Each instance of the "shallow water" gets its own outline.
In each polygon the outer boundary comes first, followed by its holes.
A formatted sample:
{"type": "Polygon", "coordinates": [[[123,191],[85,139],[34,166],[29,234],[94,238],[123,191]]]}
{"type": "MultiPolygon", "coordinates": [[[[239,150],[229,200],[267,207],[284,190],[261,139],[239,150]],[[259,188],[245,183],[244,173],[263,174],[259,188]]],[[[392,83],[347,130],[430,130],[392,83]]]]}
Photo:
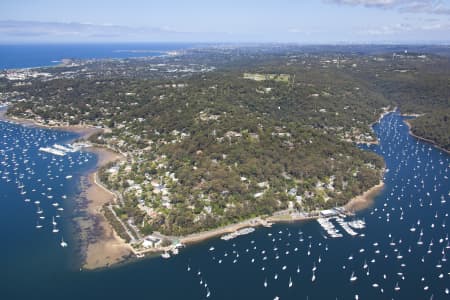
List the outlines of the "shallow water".
{"type": "MultiPolygon", "coordinates": [[[[36,229],[36,204],[25,203],[15,182],[14,163],[8,167],[0,164],[0,171],[9,170],[10,183],[0,178],[2,209],[0,213],[1,237],[4,242],[0,255],[6,278],[1,278],[3,299],[80,299],[117,299],[137,297],[151,299],[205,299],[209,289],[211,299],[273,299],[277,296],[282,299],[355,299],[357,294],[360,299],[447,299],[446,288],[450,288],[449,279],[450,266],[445,259],[449,256],[448,237],[449,185],[449,155],[409,136],[407,127],[397,112],[384,117],[374,128],[380,139],[380,145],[368,147],[383,156],[389,170],[385,176],[385,188],[375,200],[374,206],[358,214],[366,223],[366,229],[358,230],[359,236],[351,237],[345,233],[343,238],[329,239],[316,221],[276,225],[271,228],[259,228],[254,233],[228,241],[214,239],[183,249],[179,255],[166,260],[159,257],[146,259],[121,266],[92,272],[81,272],[73,268],[72,244],[69,239],[69,248],[64,249],[59,246],[60,236],[51,233],[51,221],[47,219],[47,226],[40,231],[36,229]],[[312,282],[312,269],[315,265],[316,280],[312,282]],[[421,230],[423,245],[417,245],[421,230]],[[351,283],[352,271],[357,279],[351,283]],[[398,282],[399,290],[393,290],[398,282]],[[293,284],[289,288],[290,277],[293,284]]],[[[0,157],[11,163],[14,154],[18,173],[25,173],[22,150],[28,148],[27,159],[37,164],[30,168],[36,171],[32,178],[42,178],[42,182],[55,188],[51,192],[57,198],[63,193],[67,194],[69,203],[75,201],[79,176],[94,167],[96,158],[91,156],[86,163],[69,170],[65,168],[59,174],[71,173],[75,176],[68,182],[63,178],[50,180],[46,175],[50,159],[44,160],[38,154],[36,146],[23,144],[25,139],[32,143],[37,139],[30,136],[30,132],[46,137],[53,136],[51,143],[64,141],[73,138],[71,134],[23,128],[19,125],[4,124],[0,124],[0,157]]],[[[37,186],[31,178],[29,182],[23,179],[27,191],[37,186]]],[[[66,167],[68,158],[64,157],[60,163],[66,167]]],[[[45,213],[53,208],[42,205],[45,213]]],[[[65,215],[61,219],[71,219],[65,215]]]]}

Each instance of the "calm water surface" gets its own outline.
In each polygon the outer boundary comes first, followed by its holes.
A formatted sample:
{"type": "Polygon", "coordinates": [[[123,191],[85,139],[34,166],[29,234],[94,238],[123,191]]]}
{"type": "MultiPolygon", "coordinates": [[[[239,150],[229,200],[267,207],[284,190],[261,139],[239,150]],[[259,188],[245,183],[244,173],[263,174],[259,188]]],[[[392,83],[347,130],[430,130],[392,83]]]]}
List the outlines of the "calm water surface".
{"type": "Polygon", "coordinates": [[[60,158],[37,151],[39,147],[68,142],[77,136],[73,134],[25,127],[0,121],[0,237],[3,245],[0,249],[0,257],[2,272],[0,291],[2,299],[135,299],[206,299],[209,290],[211,299],[355,299],[449,299],[446,289],[450,288],[448,256],[450,247],[448,239],[449,183],[449,155],[409,136],[407,127],[398,113],[392,113],[374,127],[380,139],[380,145],[369,147],[384,157],[389,170],[385,176],[385,188],[375,201],[374,206],[360,213],[357,217],[366,220],[366,229],[358,230],[359,236],[351,237],[345,233],[343,238],[330,239],[316,221],[303,222],[257,229],[254,233],[228,241],[215,239],[183,249],[179,255],[167,260],[156,257],[113,268],[91,272],[77,270],[75,243],[71,237],[71,208],[77,199],[79,177],[94,168],[97,158],[90,153],[78,152],[60,158]],[[60,232],[53,233],[52,216],[61,215],[56,221],[60,232]],[[62,236],[70,243],[67,249],[59,245],[62,236]],[[51,204],[55,202],[66,209],[60,212],[51,204]],[[37,214],[38,206],[43,210],[43,214],[37,214]],[[40,230],[36,228],[37,223],[44,225],[40,230]],[[312,283],[313,267],[316,279],[312,283]],[[350,282],[352,274],[358,279],[350,282]]]}
{"type": "Polygon", "coordinates": [[[83,59],[122,58],[152,56],[162,55],[167,51],[189,48],[193,46],[192,44],[176,43],[160,43],[130,44],[43,44],[21,45],[0,45],[0,69],[6,69],[25,68],[58,65],[62,59],[83,59]]]}

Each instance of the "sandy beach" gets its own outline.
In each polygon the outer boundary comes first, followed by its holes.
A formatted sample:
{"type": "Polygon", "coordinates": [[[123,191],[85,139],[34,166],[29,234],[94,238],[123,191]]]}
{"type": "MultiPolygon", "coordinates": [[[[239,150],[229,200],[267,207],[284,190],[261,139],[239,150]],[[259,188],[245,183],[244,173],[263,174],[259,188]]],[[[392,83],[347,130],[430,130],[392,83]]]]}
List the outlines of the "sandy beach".
{"type": "MultiPolygon", "coordinates": [[[[224,235],[225,234],[233,232],[246,227],[258,227],[268,223],[274,223],[293,222],[304,221],[318,218],[318,215],[293,217],[289,214],[287,215],[271,216],[264,219],[260,218],[255,218],[238,223],[203,232],[193,234],[180,238],[180,243],[187,244],[197,243],[212,238],[224,235]]],[[[380,180],[380,183],[374,186],[362,194],[351,199],[344,207],[347,211],[352,212],[359,211],[370,207],[373,203],[373,199],[380,193],[384,186],[384,182],[380,180]]]]}
{"type": "Polygon", "coordinates": [[[60,130],[63,131],[68,131],[73,132],[79,134],[81,139],[87,139],[93,134],[104,131],[102,128],[96,128],[91,126],[85,125],[86,126],[80,125],[74,125],[60,126],[56,125],[54,126],[41,124],[31,119],[24,119],[15,117],[11,117],[6,115],[7,110],[7,108],[0,109],[0,120],[4,120],[8,121],[27,126],[31,126],[40,128],[60,130]]]}
{"type": "Polygon", "coordinates": [[[369,207],[373,204],[373,201],[375,197],[379,194],[384,187],[384,182],[380,180],[380,183],[371,188],[365,192],[361,195],[359,195],[351,199],[344,207],[347,211],[353,212],[360,211],[369,207]]]}
{"type": "MultiPolygon", "coordinates": [[[[96,233],[95,239],[88,242],[83,268],[88,269],[94,269],[109,266],[116,263],[124,261],[130,254],[132,250],[130,246],[122,239],[118,236],[104,216],[102,212],[103,205],[114,201],[116,199],[114,194],[96,183],[97,172],[88,175],[88,185],[85,190],[85,196],[88,202],[87,209],[89,216],[97,221],[91,224],[96,227],[90,230],[96,233]]],[[[122,156],[109,150],[101,148],[91,148],[90,151],[96,153],[98,157],[97,169],[102,166],[110,162],[122,159],[122,156]]]]}
{"type": "MultiPolygon", "coordinates": [[[[91,270],[108,266],[125,261],[130,255],[138,253],[149,253],[165,251],[169,249],[148,249],[141,251],[136,251],[121,238],[117,234],[104,216],[102,210],[104,205],[111,202],[115,202],[116,195],[97,182],[97,171],[85,177],[85,184],[82,184],[82,190],[81,197],[86,199],[87,206],[79,212],[89,217],[76,220],[80,229],[81,240],[85,240],[84,251],[84,260],[82,268],[91,270]]],[[[318,214],[311,214],[307,216],[301,215],[292,216],[291,213],[263,218],[256,218],[210,230],[179,237],[179,241],[184,244],[193,244],[230,233],[246,227],[257,227],[266,225],[270,223],[295,222],[318,218],[318,214]]],[[[346,210],[353,212],[361,210],[371,206],[374,198],[384,188],[384,184],[381,180],[380,183],[352,199],[344,206],[346,210]]],[[[18,123],[60,130],[66,130],[75,132],[86,138],[101,129],[83,126],[43,126],[30,120],[13,119],[7,118],[18,123]]],[[[99,157],[96,170],[107,163],[123,159],[123,156],[105,148],[93,147],[88,149],[99,157]]],[[[390,112],[385,112],[381,117],[390,112]]]]}
{"type": "MultiPolygon", "coordinates": [[[[80,230],[80,237],[84,261],[81,266],[85,269],[94,269],[109,266],[116,263],[124,261],[130,254],[132,250],[130,245],[118,236],[104,216],[102,212],[103,204],[115,201],[115,195],[96,182],[97,171],[87,175],[85,182],[82,186],[81,197],[85,199],[87,204],[86,208],[80,208],[79,215],[88,215],[88,218],[76,217],[74,220],[80,230]]],[[[90,126],[73,125],[69,126],[51,126],[38,123],[33,120],[16,118],[6,116],[6,108],[0,111],[0,119],[10,121],[27,126],[32,126],[42,128],[60,130],[74,132],[80,135],[80,138],[86,139],[93,134],[102,131],[103,129],[90,126]]],[[[107,163],[123,159],[123,156],[105,148],[92,147],[87,150],[95,153],[98,159],[96,170],[107,163]]]]}
{"type": "Polygon", "coordinates": [[[238,223],[229,225],[215,229],[198,233],[191,234],[181,238],[180,242],[184,244],[190,244],[200,242],[212,238],[220,236],[225,234],[234,232],[240,229],[247,227],[254,227],[261,226],[261,218],[253,218],[255,219],[248,220],[238,223]]]}

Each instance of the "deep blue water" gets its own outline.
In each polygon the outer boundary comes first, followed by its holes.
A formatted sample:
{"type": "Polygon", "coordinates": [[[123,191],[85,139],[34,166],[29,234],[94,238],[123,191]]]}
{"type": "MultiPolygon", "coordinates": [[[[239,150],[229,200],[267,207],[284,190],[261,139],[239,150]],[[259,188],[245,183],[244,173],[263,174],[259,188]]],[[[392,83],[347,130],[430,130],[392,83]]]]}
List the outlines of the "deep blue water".
{"type": "Polygon", "coordinates": [[[38,153],[38,147],[66,141],[76,137],[72,134],[31,128],[0,122],[0,207],[1,262],[0,295],[1,299],[130,299],[134,298],[157,299],[206,299],[206,284],[211,293],[210,299],[283,299],[356,299],[356,295],[361,299],[449,299],[445,289],[450,288],[449,271],[448,216],[450,199],[449,190],[449,155],[409,136],[407,127],[397,112],[384,117],[374,128],[380,139],[380,145],[369,148],[384,157],[389,170],[385,176],[386,189],[375,199],[374,206],[360,213],[356,217],[365,219],[367,227],[356,237],[328,238],[316,221],[276,225],[271,228],[259,228],[252,234],[227,241],[214,239],[183,249],[179,255],[165,261],[159,257],[145,259],[114,268],[90,272],[81,272],[73,267],[74,257],[70,235],[70,208],[77,199],[79,176],[92,169],[96,162],[95,156],[87,153],[76,153],[62,158],[38,153]],[[59,212],[50,204],[55,200],[67,208],[58,220],[58,225],[69,242],[69,248],[60,248],[61,233],[52,233],[51,217],[59,212]],[[37,217],[35,200],[40,200],[46,218],[42,229],[35,229],[37,217]],[[312,269],[315,265],[316,280],[312,282],[312,269]],[[349,281],[352,271],[358,279],[353,282],[349,281]],[[21,195],[20,183],[24,184],[25,195],[21,195]],[[75,175],[71,180],[64,179],[67,174],[75,175]],[[401,290],[393,290],[397,282],[401,290]],[[294,285],[289,289],[289,277],[294,285]],[[60,199],[64,193],[68,199],[60,199]],[[24,201],[28,196],[32,202],[24,201]],[[420,237],[422,245],[417,243],[420,237]]]}
{"type": "Polygon", "coordinates": [[[131,44],[125,44],[36,44],[28,45],[24,44],[18,45],[0,45],[0,69],[7,69],[24,68],[46,66],[58,65],[62,59],[81,59],[104,58],[123,58],[161,55],[166,51],[184,49],[192,47],[192,44],[172,43],[161,43],[131,44]],[[142,52],[130,52],[130,50],[138,50],[142,52]]]}
{"type": "MultiPolygon", "coordinates": [[[[281,299],[341,299],[362,299],[449,299],[446,289],[450,288],[449,271],[448,216],[450,199],[449,156],[441,151],[411,137],[400,115],[395,113],[387,116],[374,128],[380,139],[380,145],[367,148],[383,156],[389,170],[385,176],[385,189],[375,200],[373,207],[359,213],[357,217],[365,219],[367,227],[356,237],[328,238],[316,221],[276,225],[271,228],[261,228],[252,234],[226,242],[219,239],[214,239],[183,249],[179,255],[167,260],[151,258],[108,269],[91,272],[78,271],[77,235],[72,232],[73,207],[79,200],[79,177],[95,168],[97,158],[91,153],[79,152],[63,157],[58,157],[37,151],[39,147],[66,142],[76,138],[75,134],[25,127],[0,121],[0,268],[0,299],[121,299],[138,298],[161,299],[206,299],[206,284],[211,293],[210,299],[274,299],[277,295],[281,299]],[[52,233],[52,216],[57,223],[58,233],[52,233]],[[70,245],[63,249],[59,244],[63,236],[70,245]],[[58,203],[65,211],[57,210],[53,203],[58,203]],[[349,281],[352,272],[358,279],[353,282],[349,281]],[[311,281],[314,265],[316,280],[311,281]],[[41,215],[37,213],[38,206],[44,211],[41,215]],[[37,222],[44,227],[37,230],[37,222]],[[400,290],[393,290],[397,282],[400,290]],[[293,284],[289,289],[289,277],[293,284]]],[[[121,52],[116,50],[152,50],[163,51],[185,48],[190,45],[162,44],[120,45],[32,45],[0,46],[0,69],[53,65],[52,61],[68,58],[99,58],[139,56],[143,53],[121,52]]],[[[158,55],[154,52],[143,55],[158,55]]]]}

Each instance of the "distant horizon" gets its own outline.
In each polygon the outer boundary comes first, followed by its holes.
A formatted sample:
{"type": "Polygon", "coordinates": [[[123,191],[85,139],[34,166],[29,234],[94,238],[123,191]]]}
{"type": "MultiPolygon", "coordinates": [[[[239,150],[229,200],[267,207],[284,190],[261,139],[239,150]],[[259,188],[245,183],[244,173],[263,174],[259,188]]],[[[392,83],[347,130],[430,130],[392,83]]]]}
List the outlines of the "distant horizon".
{"type": "Polygon", "coordinates": [[[422,41],[400,42],[393,41],[377,42],[315,42],[308,43],[294,42],[227,42],[213,41],[209,42],[195,41],[110,41],[76,41],[72,42],[66,41],[46,41],[40,42],[36,41],[8,42],[0,41],[0,46],[38,45],[132,45],[134,44],[139,45],[164,44],[171,45],[169,44],[178,45],[222,45],[245,46],[271,45],[314,46],[394,46],[450,46],[450,40],[448,41],[422,41]]]}
{"type": "Polygon", "coordinates": [[[450,43],[450,0],[326,0],[304,1],[281,0],[275,1],[239,0],[219,1],[193,0],[188,2],[177,0],[166,2],[150,0],[130,0],[125,3],[113,0],[80,0],[76,2],[43,0],[29,1],[25,0],[5,1],[0,2],[0,43],[127,43],[131,42],[216,43],[251,43],[352,44],[418,44],[450,43]]]}

